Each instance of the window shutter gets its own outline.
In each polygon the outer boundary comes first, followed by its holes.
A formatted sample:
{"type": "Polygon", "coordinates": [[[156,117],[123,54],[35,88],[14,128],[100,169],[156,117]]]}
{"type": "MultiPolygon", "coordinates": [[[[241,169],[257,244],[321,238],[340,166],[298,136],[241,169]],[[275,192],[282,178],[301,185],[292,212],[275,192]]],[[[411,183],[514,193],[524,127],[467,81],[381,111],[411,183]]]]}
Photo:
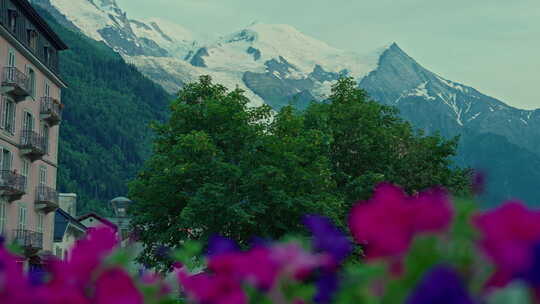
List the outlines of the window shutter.
{"type": "Polygon", "coordinates": [[[8,170],[11,170],[12,169],[13,159],[13,153],[10,151],[8,151],[8,164],[6,168],[8,168],[8,170]]]}
{"type": "Polygon", "coordinates": [[[5,96],[2,95],[0,101],[0,129],[5,129],[5,121],[6,101],[7,103],[5,96]]]}
{"type": "MultiPolygon", "coordinates": [[[[4,170],[5,166],[4,168],[4,148],[1,148],[0,146],[0,170],[4,170]]],[[[2,174],[2,177],[4,177],[7,175],[2,174]]]]}
{"type": "Polygon", "coordinates": [[[6,106],[9,111],[7,114],[6,122],[9,127],[9,129],[8,131],[12,134],[16,133],[15,132],[15,104],[11,101],[6,101],[6,106]],[[7,104],[8,102],[9,104],[9,105],[7,104]]]}

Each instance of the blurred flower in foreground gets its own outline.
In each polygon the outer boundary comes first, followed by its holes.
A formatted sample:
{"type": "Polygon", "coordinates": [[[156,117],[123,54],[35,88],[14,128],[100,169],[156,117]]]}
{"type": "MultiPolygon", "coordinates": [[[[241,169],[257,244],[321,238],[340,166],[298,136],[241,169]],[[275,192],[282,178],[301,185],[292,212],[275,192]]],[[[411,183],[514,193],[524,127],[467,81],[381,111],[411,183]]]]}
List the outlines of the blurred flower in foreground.
{"type": "Polygon", "coordinates": [[[449,268],[443,266],[439,266],[429,271],[413,291],[407,300],[405,304],[473,304],[474,302],[465,287],[462,281],[456,272],[449,268]]]}
{"type": "Polygon", "coordinates": [[[335,227],[329,219],[321,216],[311,215],[304,218],[304,223],[313,235],[313,245],[314,249],[322,252],[326,252],[332,256],[337,264],[339,264],[350,254],[352,247],[350,242],[341,230],[335,227]]]}
{"type": "Polygon", "coordinates": [[[233,241],[227,238],[217,235],[213,235],[209,240],[207,252],[209,256],[211,256],[223,254],[233,252],[239,250],[238,245],[233,241]]]}
{"type": "Polygon", "coordinates": [[[513,279],[527,271],[534,264],[534,246],[540,242],[540,212],[527,209],[521,202],[515,201],[511,201],[496,209],[479,215],[474,218],[474,223],[481,232],[483,238],[480,242],[480,246],[496,266],[496,271],[487,284],[489,286],[500,287],[504,286],[513,279]]]}
{"type": "Polygon", "coordinates": [[[486,182],[486,175],[484,171],[479,170],[475,170],[473,173],[471,184],[472,190],[474,194],[479,195],[485,192],[486,182]]]}
{"type": "Polygon", "coordinates": [[[402,257],[408,249],[415,235],[420,233],[441,232],[447,229],[453,217],[453,210],[446,192],[441,189],[433,189],[422,192],[414,196],[407,196],[401,188],[385,183],[377,187],[373,197],[369,201],[357,203],[352,209],[349,220],[349,227],[356,241],[365,246],[366,258],[370,260],[380,258],[387,259],[391,264],[393,270],[399,274],[402,257]]]}

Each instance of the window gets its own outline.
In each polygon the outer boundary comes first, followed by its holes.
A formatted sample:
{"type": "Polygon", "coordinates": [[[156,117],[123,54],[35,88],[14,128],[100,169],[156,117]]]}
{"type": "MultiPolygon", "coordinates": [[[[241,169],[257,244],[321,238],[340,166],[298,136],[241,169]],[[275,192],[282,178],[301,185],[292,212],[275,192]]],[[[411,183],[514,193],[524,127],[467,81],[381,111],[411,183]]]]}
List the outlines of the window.
{"type": "Polygon", "coordinates": [[[51,51],[50,47],[45,46],[43,49],[44,49],[44,60],[47,65],[50,65],[51,61],[51,51]]]}
{"type": "Polygon", "coordinates": [[[30,82],[28,82],[30,94],[33,97],[35,97],[36,87],[36,74],[34,70],[32,68],[28,67],[27,69],[28,81],[30,82]]]}
{"type": "Polygon", "coordinates": [[[13,135],[15,131],[15,102],[2,95],[2,99],[0,101],[0,128],[5,130],[9,132],[13,135]]]}
{"type": "Polygon", "coordinates": [[[10,67],[15,67],[16,65],[16,55],[14,50],[13,49],[9,49],[8,56],[7,66],[10,67]]]}
{"type": "Polygon", "coordinates": [[[12,153],[8,150],[2,147],[0,147],[0,169],[5,171],[9,171],[11,170],[12,158],[12,153]]]}
{"type": "Polygon", "coordinates": [[[14,33],[16,32],[17,26],[17,21],[18,15],[17,11],[13,10],[8,10],[8,28],[14,33]]]}
{"type": "Polygon", "coordinates": [[[47,168],[44,166],[40,166],[39,171],[39,185],[42,186],[46,186],[47,184],[47,168]]]}
{"type": "Polygon", "coordinates": [[[48,155],[49,149],[49,138],[50,128],[47,124],[43,124],[42,127],[42,133],[44,145],[45,151],[48,155]]]}
{"type": "Polygon", "coordinates": [[[4,201],[0,201],[0,235],[5,235],[6,230],[5,232],[7,221],[7,216],[6,214],[7,210],[6,204],[4,201]]]}
{"type": "Polygon", "coordinates": [[[19,209],[19,218],[18,229],[21,230],[26,230],[27,228],[27,208],[23,206],[20,206],[19,209]]]}
{"type": "Polygon", "coordinates": [[[30,48],[35,51],[37,47],[37,40],[38,36],[37,31],[32,29],[28,29],[27,32],[27,43],[30,48]]]}
{"type": "Polygon", "coordinates": [[[50,97],[50,84],[46,81],[45,80],[44,88],[44,92],[45,92],[44,96],[46,97],[50,97]]]}
{"type": "Polygon", "coordinates": [[[37,232],[42,233],[44,232],[44,214],[40,213],[38,213],[37,220],[37,232]]]}
{"type": "Polygon", "coordinates": [[[22,165],[21,174],[25,179],[25,191],[26,189],[26,185],[27,187],[28,183],[30,176],[31,162],[26,159],[22,159],[22,165]]]}
{"type": "Polygon", "coordinates": [[[26,111],[24,111],[23,118],[23,130],[29,131],[33,131],[34,129],[34,120],[33,116],[30,112],[26,111]]]}
{"type": "Polygon", "coordinates": [[[12,67],[12,68],[6,70],[7,73],[3,76],[6,78],[2,80],[4,81],[8,81],[6,82],[11,83],[15,82],[16,78],[16,73],[14,67],[16,67],[16,54],[14,50],[10,48],[8,52],[7,65],[7,67],[12,67]]]}
{"type": "Polygon", "coordinates": [[[55,254],[57,258],[61,259],[63,258],[62,255],[62,248],[61,248],[57,246],[55,249],[55,254]]]}

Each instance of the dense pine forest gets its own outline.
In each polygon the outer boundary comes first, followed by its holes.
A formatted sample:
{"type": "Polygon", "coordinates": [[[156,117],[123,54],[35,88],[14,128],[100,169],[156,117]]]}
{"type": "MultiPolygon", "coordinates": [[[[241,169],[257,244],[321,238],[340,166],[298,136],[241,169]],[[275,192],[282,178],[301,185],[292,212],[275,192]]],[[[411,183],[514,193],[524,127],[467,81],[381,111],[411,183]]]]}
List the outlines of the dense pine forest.
{"type": "Polygon", "coordinates": [[[76,192],[79,196],[79,213],[94,211],[104,214],[108,212],[106,203],[113,197],[127,194],[127,181],[133,178],[143,162],[150,155],[152,132],[148,125],[153,121],[163,121],[166,117],[167,106],[171,97],[162,88],[146,78],[132,66],[126,64],[120,56],[104,44],[90,39],[58,24],[46,11],[39,11],[71,49],[61,53],[61,76],[70,86],[62,92],[62,102],[66,105],[60,131],[58,189],[62,192],[76,192]]]}

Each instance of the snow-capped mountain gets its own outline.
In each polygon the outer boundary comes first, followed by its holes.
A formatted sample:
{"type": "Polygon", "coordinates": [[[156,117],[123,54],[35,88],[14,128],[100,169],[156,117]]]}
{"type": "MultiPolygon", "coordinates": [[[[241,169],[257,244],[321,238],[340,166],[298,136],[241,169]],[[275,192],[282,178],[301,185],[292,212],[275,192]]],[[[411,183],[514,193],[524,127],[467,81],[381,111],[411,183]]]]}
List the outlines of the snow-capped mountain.
{"type": "Polygon", "coordinates": [[[117,4],[115,0],[31,0],[32,3],[39,5],[46,9],[62,24],[80,31],[90,38],[104,42],[116,51],[126,56],[138,56],[143,55],[161,57],[174,57],[181,58],[187,54],[191,49],[195,47],[192,33],[179,25],[160,19],[139,20],[129,19],[126,13],[117,4]]]}
{"type": "Polygon", "coordinates": [[[471,87],[448,80],[424,68],[394,44],[380,56],[378,68],[360,81],[360,86],[366,90],[373,99],[386,104],[396,106],[404,118],[414,123],[416,127],[424,129],[430,134],[437,131],[447,136],[454,136],[468,132],[477,133],[491,133],[503,136],[510,142],[540,155],[540,111],[521,110],[510,106],[498,100],[483,94],[471,87]]]}
{"type": "Polygon", "coordinates": [[[144,74],[173,94],[186,83],[196,81],[200,75],[210,75],[216,82],[231,88],[242,88],[253,105],[268,104],[277,109],[293,101],[300,109],[313,100],[324,100],[329,93],[332,84],[342,75],[354,77],[373,99],[398,108],[402,117],[428,133],[438,132],[447,137],[462,135],[460,158],[463,165],[485,165],[484,159],[492,159],[497,163],[491,166],[523,173],[499,182],[497,197],[516,196],[540,200],[540,194],[534,194],[518,185],[532,184],[531,180],[518,183],[517,178],[525,178],[537,175],[527,173],[531,168],[517,168],[521,163],[510,159],[514,153],[523,156],[540,165],[540,110],[530,111],[517,109],[479,92],[473,88],[447,79],[426,69],[408,55],[395,43],[373,50],[367,47],[364,53],[341,50],[304,34],[291,26],[254,23],[236,32],[209,43],[201,42],[188,30],[177,24],[158,19],[138,20],[130,19],[114,0],[30,0],[44,8],[64,25],[81,32],[93,39],[104,42],[123,56],[126,61],[133,64],[144,74]],[[502,155],[493,154],[497,145],[507,147],[502,155]]]}

